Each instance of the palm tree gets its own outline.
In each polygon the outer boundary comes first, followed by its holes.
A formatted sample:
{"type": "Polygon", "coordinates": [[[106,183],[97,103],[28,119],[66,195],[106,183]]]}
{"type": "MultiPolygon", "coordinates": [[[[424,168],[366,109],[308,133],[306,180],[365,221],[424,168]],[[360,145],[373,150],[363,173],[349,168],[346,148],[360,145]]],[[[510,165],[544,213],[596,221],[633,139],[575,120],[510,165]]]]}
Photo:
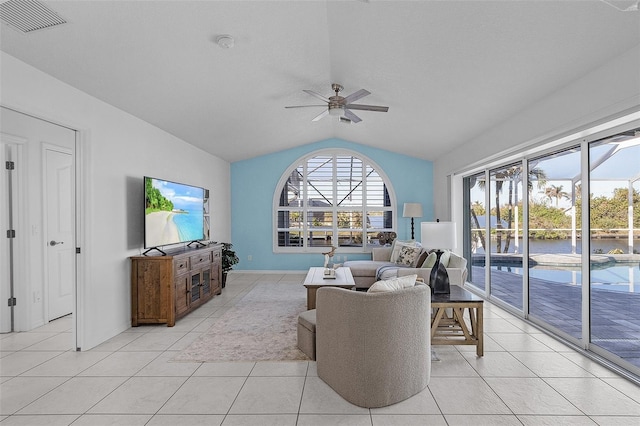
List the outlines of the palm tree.
{"type": "MultiPolygon", "coordinates": [[[[522,167],[518,164],[502,170],[494,172],[492,179],[495,181],[495,200],[496,226],[498,230],[496,234],[496,253],[508,252],[512,236],[512,228],[514,217],[513,211],[514,207],[517,203],[517,182],[522,181],[522,167]],[[500,196],[505,181],[509,183],[508,198],[507,229],[505,246],[503,251],[502,244],[502,223],[500,201],[500,196]]],[[[535,167],[528,170],[528,192],[531,193],[533,188],[532,180],[536,180],[538,188],[542,188],[546,182],[546,175],[544,171],[535,167]]],[[[486,186],[485,181],[478,181],[479,187],[484,190],[486,186]]]]}
{"type": "Polygon", "coordinates": [[[483,215],[486,215],[486,212],[481,202],[476,201],[471,204],[471,215],[473,223],[473,228],[478,230],[477,233],[477,237],[480,241],[482,247],[486,249],[486,244],[483,231],[480,228],[479,221],[477,216],[477,212],[484,212],[483,215]]]}
{"type": "Polygon", "coordinates": [[[555,198],[556,204],[557,208],[560,199],[564,199],[568,200],[570,197],[568,193],[563,190],[563,185],[551,185],[545,188],[544,193],[547,198],[551,201],[555,198]]]}
{"type": "MultiPolygon", "coordinates": [[[[509,250],[510,244],[512,237],[512,224],[514,219],[513,208],[518,205],[518,187],[517,182],[521,181],[522,177],[522,171],[520,166],[515,166],[508,170],[509,179],[508,212],[507,226],[508,230],[506,237],[504,252],[507,253],[509,250]]],[[[535,167],[529,170],[528,175],[528,186],[527,190],[530,195],[533,190],[533,180],[537,181],[538,189],[544,186],[546,179],[546,175],[544,171],[535,167]]]]}

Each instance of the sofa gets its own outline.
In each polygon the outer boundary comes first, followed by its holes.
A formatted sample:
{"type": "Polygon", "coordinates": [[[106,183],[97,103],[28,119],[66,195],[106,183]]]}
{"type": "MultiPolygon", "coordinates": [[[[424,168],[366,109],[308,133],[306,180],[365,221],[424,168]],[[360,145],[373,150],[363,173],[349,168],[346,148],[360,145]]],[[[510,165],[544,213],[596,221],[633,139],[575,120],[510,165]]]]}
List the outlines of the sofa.
{"type": "Polygon", "coordinates": [[[367,408],[387,406],[404,400],[422,391],[429,384],[431,365],[430,318],[431,292],[427,285],[419,283],[413,286],[393,291],[375,292],[359,292],[333,287],[323,287],[318,290],[315,314],[316,322],[316,345],[315,350],[318,377],[350,403],[367,408]]]}
{"type": "MultiPolygon", "coordinates": [[[[357,289],[367,289],[378,280],[416,274],[423,279],[425,283],[429,283],[432,262],[428,262],[429,250],[418,246],[419,250],[414,262],[408,265],[400,262],[392,256],[394,250],[398,250],[395,242],[393,245],[372,249],[372,260],[357,260],[344,262],[343,266],[350,268],[357,289]]],[[[468,272],[466,259],[452,252],[446,252],[443,258],[451,285],[463,286],[466,280],[468,272]]]]}

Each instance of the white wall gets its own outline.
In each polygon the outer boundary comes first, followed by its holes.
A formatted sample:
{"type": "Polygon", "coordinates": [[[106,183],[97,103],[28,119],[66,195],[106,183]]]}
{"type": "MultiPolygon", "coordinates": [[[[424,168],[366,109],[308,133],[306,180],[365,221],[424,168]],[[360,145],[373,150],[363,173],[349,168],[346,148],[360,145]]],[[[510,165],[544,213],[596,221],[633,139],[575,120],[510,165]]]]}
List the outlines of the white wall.
{"type": "MultiPolygon", "coordinates": [[[[640,44],[626,53],[577,79],[573,83],[508,119],[502,124],[475,138],[435,161],[434,166],[434,200],[436,217],[448,217],[449,211],[446,176],[462,171],[482,163],[486,159],[517,151],[549,140],[565,133],[581,129],[627,110],[640,108],[640,44]]],[[[451,197],[453,220],[460,221],[462,212],[462,200],[460,180],[454,180],[451,197]]]]}
{"type": "Polygon", "coordinates": [[[130,327],[130,265],[128,256],[141,254],[143,242],[143,189],[142,176],[147,175],[204,187],[210,190],[212,224],[211,239],[219,241],[230,240],[230,166],[228,162],[205,152],[135,117],[72,87],[0,51],[0,104],[37,117],[55,122],[81,131],[82,138],[78,155],[84,169],[80,172],[83,187],[79,195],[82,202],[81,264],[86,273],[81,275],[78,283],[82,309],[79,317],[83,320],[78,329],[82,349],[89,349],[130,327]]]}

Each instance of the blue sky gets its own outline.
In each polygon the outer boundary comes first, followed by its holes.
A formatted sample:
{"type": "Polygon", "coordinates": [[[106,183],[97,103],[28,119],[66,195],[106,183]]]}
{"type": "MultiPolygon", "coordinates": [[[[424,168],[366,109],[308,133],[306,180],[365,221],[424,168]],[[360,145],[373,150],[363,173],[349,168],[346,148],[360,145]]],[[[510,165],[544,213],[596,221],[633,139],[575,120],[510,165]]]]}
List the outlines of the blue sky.
{"type": "MultiPolygon", "coordinates": [[[[597,196],[603,195],[611,196],[615,188],[627,188],[629,179],[635,179],[634,188],[640,191],[640,143],[635,145],[626,147],[617,151],[610,157],[596,167],[591,173],[591,181],[590,192],[597,196]]],[[[542,157],[535,167],[542,169],[547,177],[545,187],[556,186],[562,186],[562,192],[571,193],[572,179],[580,174],[580,149],[563,151],[551,157],[542,157]]],[[[595,164],[610,148],[615,148],[614,143],[597,146],[591,146],[589,155],[591,164],[595,164]]],[[[544,194],[544,188],[540,190],[535,182],[530,197],[539,202],[550,201],[544,194]]],[[[477,200],[484,204],[484,192],[475,187],[471,192],[472,201],[477,200]]],[[[562,208],[567,208],[571,206],[570,200],[561,199],[557,205],[562,208]]],[[[522,186],[521,183],[518,187],[518,197],[522,199],[522,186]]],[[[503,192],[505,198],[507,189],[505,185],[503,192]]],[[[550,203],[555,206],[555,199],[550,203]]]]}

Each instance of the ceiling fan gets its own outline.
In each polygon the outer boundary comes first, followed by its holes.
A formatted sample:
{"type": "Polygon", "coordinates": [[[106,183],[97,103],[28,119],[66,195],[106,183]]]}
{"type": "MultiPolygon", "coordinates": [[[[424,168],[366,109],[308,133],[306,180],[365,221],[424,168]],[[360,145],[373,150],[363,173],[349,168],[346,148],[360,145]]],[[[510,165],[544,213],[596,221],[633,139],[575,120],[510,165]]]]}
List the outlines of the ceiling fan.
{"type": "Polygon", "coordinates": [[[338,116],[340,121],[344,121],[356,123],[363,121],[350,110],[359,110],[383,112],[387,112],[389,108],[385,106],[380,106],[356,104],[351,103],[370,94],[367,90],[361,89],[345,97],[339,95],[339,92],[343,90],[343,86],[334,82],[331,86],[336,95],[327,97],[311,90],[302,90],[305,92],[327,103],[327,105],[310,105],[288,106],[284,108],[324,107],[328,108],[311,120],[316,122],[327,115],[338,116]]]}

